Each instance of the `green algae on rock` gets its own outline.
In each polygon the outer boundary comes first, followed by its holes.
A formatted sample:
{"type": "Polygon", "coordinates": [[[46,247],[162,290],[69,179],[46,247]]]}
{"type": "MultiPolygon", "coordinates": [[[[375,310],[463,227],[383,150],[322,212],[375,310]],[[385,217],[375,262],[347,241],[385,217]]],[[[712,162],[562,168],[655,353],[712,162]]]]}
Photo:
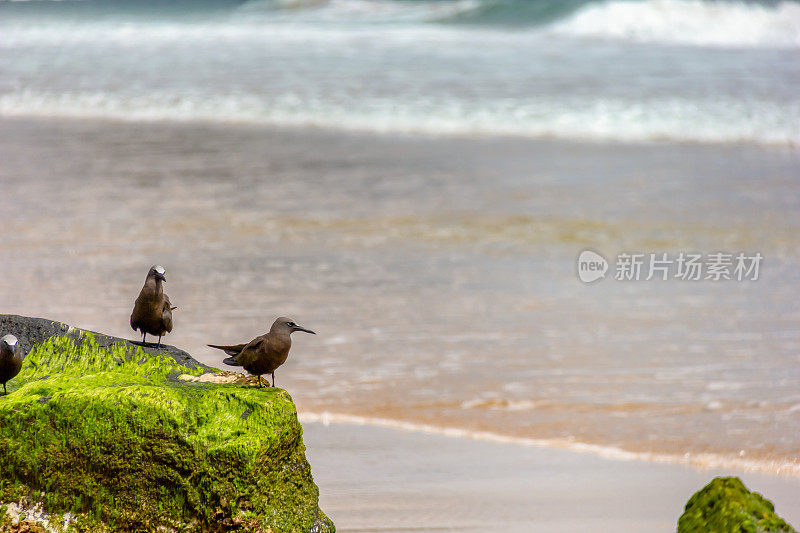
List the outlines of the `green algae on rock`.
{"type": "Polygon", "coordinates": [[[318,489],[313,481],[302,438],[302,429],[291,397],[284,391],[174,379],[179,375],[198,376],[209,369],[182,366],[172,358],[149,354],[116,344],[100,348],[89,333],[81,342],[69,337],[52,337],[30,349],[11,394],[0,399],[0,503],[42,504],[54,524],[68,524],[69,529],[119,531],[212,531],[235,530],[286,532],[334,532],[334,525],[318,508],[318,489]]]}
{"type": "Polygon", "coordinates": [[[677,533],[756,533],[777,532],[795,533],[795,530],[775,513],[773,504],[757,493],[749,491],[738,477],[717,477],[692,496],[687,503],[683,514],[678,521],[677,533]]]}
{"type": "Polygon", "coordinates": [[[79,342],[88,334],[92,334],[99,347],[104,348],[115,344],[125,347],[126,358],[130,359],[133,355],[142,351],[151,355],[157,355],[169,357],[182,366],[193,369],[201,367],[209,371],[217,370],[204,365],[196,360],[188,353],[175,347],[162,343],[160,348],[156,348],[154,344],[144,344],[75,327],[61,322],[40,318],[6,314],[0,314],[0,332],[16,334],[22,352],[27,354],[34,345],[39,344],[54,336],[68,336],[79,342]]]}

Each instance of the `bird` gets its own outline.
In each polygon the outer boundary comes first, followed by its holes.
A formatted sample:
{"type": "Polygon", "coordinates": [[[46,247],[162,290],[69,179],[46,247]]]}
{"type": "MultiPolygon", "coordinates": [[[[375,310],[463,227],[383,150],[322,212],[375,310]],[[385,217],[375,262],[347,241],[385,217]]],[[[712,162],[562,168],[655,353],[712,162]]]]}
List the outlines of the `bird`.
{"type": "Polygon", "coordinates": [[[145,283],[136,300],[130,319],[130,325],[134,331],[139,330],[143,334],[142,343],[146,345],[145,339],[148,333],[159,337],[156,347],[160,347],[161,336],[172,331],[173,327],[172,311],[178,308],[171,305],[170,299],[163,291],[163,283],[166,282],[165,269],[159,265],[154,265],[149,270],[145,283]]]}
{"type": "Polygon", "coordinates": [[[224,359],[224,363],[231,366],[242,366],[248,373],[258,376],[258,385],[262,387],[261,374],[272,374],[272,387],[275,387],[275,370],[286,361],[291,347],[291,332],[300,331],[312,334],[317,334],[315,332],[297,325],[293,320],[287,317],[279,317],[273,323],[269,332],[256,338],[245,344],[226,346],[209,344],[210,347],[222,350],[231,357],[224,359]]]}
{"type": "Polygon", "coordinates": [[[0,381],[3,385],[5,395],[7,394],[6,385],[7,381],[15,377],[20,372],[22,364],[22,357],[19,350],[18,340],[13,334],[6,334],[0,341],[0,381]]]}

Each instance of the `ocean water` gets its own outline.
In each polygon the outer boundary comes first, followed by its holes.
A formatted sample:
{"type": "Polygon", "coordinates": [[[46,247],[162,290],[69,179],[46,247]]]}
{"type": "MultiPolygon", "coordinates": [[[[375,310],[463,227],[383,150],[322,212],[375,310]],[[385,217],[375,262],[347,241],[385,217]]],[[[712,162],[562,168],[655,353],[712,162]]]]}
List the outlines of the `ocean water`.
{"type": "Polygon", "coordinates": [[[204,344],[242,342],[262,333],[276,315],[289,315],[319,335],[296,336],[291,358],[276,374],[308,420],[340,420],[531,445],[550,445],[621,457],[719,467],[733,466],[793,475],[800,474],[800,303],[794,290],[800,280],[800,2],[456,0],[359,0],[180,3],[36,0],[0,3],[0,177],[4,200],[0,245],[14,259],[0,264],[1,311],[43,316],[130,338],[129,310],[150,264],[166,266],[177,326],[167,340],[218,366],[222,358],[204,344]],[[602,281],[586,286],[576,278],[576,256],[586,247],[603,253],[758,252],[765,257],[759,281],[602,281]]]}
{"type": "Polygon", "coordinates": [[[741,2],[690,0],[328,0],[281,0],[194,2],[127,2],[108,0],[2,1],[0,7],[0,114],[28,115],[224,121],[389,132],[502,135],[632,141],[659,140],[754,143],[798,146],[800,140],[800,2],[741,2]]]}

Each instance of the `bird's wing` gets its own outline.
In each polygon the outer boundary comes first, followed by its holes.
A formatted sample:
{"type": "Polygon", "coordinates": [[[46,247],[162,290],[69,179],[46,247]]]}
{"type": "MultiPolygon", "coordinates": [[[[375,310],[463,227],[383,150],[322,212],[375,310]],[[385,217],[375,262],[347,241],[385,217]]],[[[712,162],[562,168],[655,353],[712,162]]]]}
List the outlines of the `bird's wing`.
{"type": "Polygon", "coordinates": [[[209,347],[211,347],[222,350],[227,354],[234,357],[236,356],[245,348],[246,344],[231,345],[227,346],[219,345],[214,345],[208,344],[209,347]]]}
{"type": "Polygon", "coordinates": [[[253,350],[257,349],[263,344],[266,339],[262,336],[252,340],[252,341],[245,346],[245,349],[249,350],[253,350]]]}
{"type": "Polygon", "coordinates": [[[162,319],[162,323],[163,327],[167,332],[171,332],[173,327],[172,312],[172,307],[168,296],[165,293],[163,296],[162,319]]]}
{"type": "Polygon", "coordinates": [[[134,306],[131,314],[130,321],[131,328],[135,331],[140,327],[139,321],[141,313],[140,304],[142,297],[141,292],[135,301],[134,306]]]}
{"type": "Polygon", "coordinates": [[[266,336],[261,336],[252,340],[244,346],[240,352],[236,357],[238,363],[247,368],[253,361],[258,359],[259,353],[266,345],[266,336]]]}
{"type": "Polygon", "coordinates": [[[162,326],[166,332],[171,332],[173,327],[172,312],[168,305],[162,310],[162,326]]]}

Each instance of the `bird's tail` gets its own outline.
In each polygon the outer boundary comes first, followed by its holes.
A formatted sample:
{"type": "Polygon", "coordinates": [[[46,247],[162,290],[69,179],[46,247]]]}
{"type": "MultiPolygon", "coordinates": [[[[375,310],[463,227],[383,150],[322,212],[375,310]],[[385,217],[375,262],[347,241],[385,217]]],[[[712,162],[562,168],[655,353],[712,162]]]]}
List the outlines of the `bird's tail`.
{"type": "Polygon", "coordinates": [[[208,344],[208,346],[214,348],[222,350],[227,354],[234,357],[238,355],[246,345],[244,344],[226,346],[224,345],[214,345],[208,344]]]}

